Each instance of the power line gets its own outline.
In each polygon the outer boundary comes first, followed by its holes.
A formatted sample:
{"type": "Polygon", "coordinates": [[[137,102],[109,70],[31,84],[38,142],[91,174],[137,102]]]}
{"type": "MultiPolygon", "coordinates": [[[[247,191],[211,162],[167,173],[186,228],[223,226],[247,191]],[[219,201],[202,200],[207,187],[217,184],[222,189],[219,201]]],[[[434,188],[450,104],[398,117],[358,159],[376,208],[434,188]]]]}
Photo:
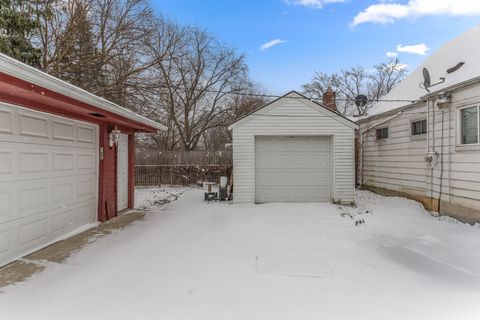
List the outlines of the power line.
{"type": "MultiPolygon", "coordinates": [[[[208,93],[222,94],[229,95],[244,96],[264,98],[274,98],[272,99],[285,98],[298,100],[302,100],[306,99],[314,101],[321,101],[323,100],[318,98],[302,97],[296,97],[284,96],[269,94],[254,93],[231,91],[226,91],[209,89],[191,88],[193,89],[183,88],[179,86],[174,86],[160,85],[159,87],[166,89],[170,89],[181,90],[185,92],[190,91],[202,91],[208,93]]],[[[412,104],[423,100],[399,99],[376,99],[368,101],[371,103],[380,102],[407,102],[412,104]]],[[[349,101],[353,102],[356,100],[349,98],[336,98],[337,101],[349,101]]]]}

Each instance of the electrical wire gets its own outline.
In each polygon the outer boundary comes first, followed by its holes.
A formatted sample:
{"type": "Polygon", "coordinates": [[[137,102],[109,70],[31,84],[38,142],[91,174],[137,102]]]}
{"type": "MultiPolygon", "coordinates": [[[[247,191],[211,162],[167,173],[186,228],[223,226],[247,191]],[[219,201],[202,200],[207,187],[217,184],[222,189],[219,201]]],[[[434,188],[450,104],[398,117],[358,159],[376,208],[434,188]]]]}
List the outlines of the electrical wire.
{"type": "MultiPolygon", "coordinates": [[[[224,94],[229,95],[244,96],[264,98],[274,98],[276,99],[281,98],[285,98],[298,100],[302,100],[307,99],[315,101],[321,101],[322,99],[317,98],[303,97],[299,97],[283,96],[270,94],[252,93],[231,91],[227,91],[208,89],[192,88],[190,89],[177,86],[158,85],[157,87],[166,89],[170,89],[181,90],[185,92],[190,91],[202,91],[208,93],[224,94]]],[[[412,104],[424,100],[400,99],[376,99],[369,101],[369,103],[384,102],[407,102],[412,104]]],[[[334,100],[341,101],[349,101],[353,102],[356,100],[349,98],[338,98],[338,97],[334,100]]]]}

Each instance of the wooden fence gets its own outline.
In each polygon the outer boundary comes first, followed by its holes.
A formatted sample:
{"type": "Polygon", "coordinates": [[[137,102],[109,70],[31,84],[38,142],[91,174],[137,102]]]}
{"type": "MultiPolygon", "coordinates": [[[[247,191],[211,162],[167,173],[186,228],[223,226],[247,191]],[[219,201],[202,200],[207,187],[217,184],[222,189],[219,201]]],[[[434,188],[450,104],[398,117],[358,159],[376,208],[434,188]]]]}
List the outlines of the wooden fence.
{"type": "Polygon", "coordinates": [[[197,151],[188,152],[182,151],[165,151],[138,149],[136,154],[135,183],[137,186],[176,185],[188,185],[201,184],[206,181],[218,181],[221,176],[225,176],[230,177],[232,170],[232,151],[219,151],[215,152],[197,151]]]}

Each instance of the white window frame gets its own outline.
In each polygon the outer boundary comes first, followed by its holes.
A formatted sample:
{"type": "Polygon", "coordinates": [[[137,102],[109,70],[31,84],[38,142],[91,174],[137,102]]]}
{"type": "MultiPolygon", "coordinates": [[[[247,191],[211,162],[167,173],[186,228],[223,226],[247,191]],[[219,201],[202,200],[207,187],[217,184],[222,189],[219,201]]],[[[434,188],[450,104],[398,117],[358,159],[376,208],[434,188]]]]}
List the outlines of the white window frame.
{"type": "Polygon", "coordinates": [[[390,138],[390,133],[389,126],[384,126],[376,128],[375,129],[375,140],[378,141],[385,141],[390,138]],[[378,130],[384,130],[382,129],[387,129],[388,134],[387,132],[388,137],[379,139],[377,134],[378,130]]]}
{"type": "Polygon", "coordinates": [[[480,105],[470,105],[468,106],[462,107],[457,109],[457,131],[456,129],[457,137],[457,146],[463,147],[467,147],[472,146],[470,147],[480,146],[480,105]],[[462,114],[462,110],[471,108],[476,106],[477,110],[477,143],[465,144],[462,143],[462,114]]]}
{"type": "Polygon", "coordinates": [[[418,118],[414,119],[411,119],[410,122],[410,136],[413,138],[425,138],[427,135],[429,127],[428,119],[426,118],[418,118]],[[421,122],[419,121],[426,121],[426,132],[421,134],[413,134],[413,123],[417,122],[421,122]]]}

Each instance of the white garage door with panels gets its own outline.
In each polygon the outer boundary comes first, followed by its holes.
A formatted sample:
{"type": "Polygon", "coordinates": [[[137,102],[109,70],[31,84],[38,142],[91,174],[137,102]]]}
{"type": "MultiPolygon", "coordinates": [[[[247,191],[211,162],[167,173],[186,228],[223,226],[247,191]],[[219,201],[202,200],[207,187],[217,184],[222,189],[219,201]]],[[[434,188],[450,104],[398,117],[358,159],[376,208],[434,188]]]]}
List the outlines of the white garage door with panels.
{"type": "Polygon", "coordinates": [[[97,126],[1,103],[0,109],[0,265],[10,261],[44,245],[78,228],[96,221],[97,192],[98,184],[97,170],[98,130],[97,126]]]}
{"type": "Polygon", "coordinates": [[[255,197],[257,203],[278,202],[325,202],[331,200],[332,180],[332,158],[331,137],[314,136],[310,137],[294,137],[279,136],[275,137],[255,137],[255,197]]]}

